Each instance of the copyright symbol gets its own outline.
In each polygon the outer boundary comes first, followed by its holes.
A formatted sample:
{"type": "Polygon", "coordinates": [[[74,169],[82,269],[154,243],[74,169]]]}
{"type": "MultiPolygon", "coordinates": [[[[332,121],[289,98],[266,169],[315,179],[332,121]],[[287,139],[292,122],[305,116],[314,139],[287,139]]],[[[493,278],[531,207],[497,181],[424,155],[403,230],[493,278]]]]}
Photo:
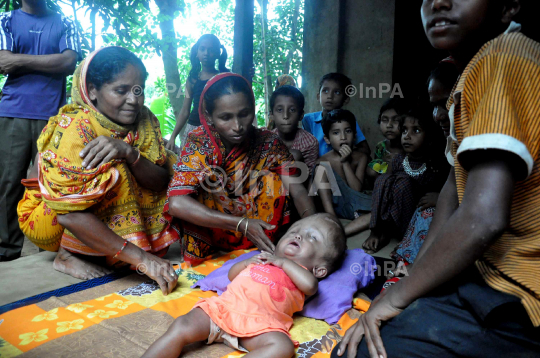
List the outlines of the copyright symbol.
{"type": "Polygon", "coordinates": [[[132,87],[131,91],[134,95],[138,97],[142,95],[144,92],[143,88],[141,87],[142,86],[136,85],[132,87]]]}
{"type": "Polygon", "coordinates": [[[350,97],[356,96],[357,90],[355,86],[351,84],[352,85],[348,85],[345,89],[345,94],[350,97]]]}
{"type": "MultiPolygon", "coordinates": [[[[206,176],[205,180],[201,182],[201,186],[206,192],[211,193],[216,193],[224,190],[224,188],[225,184],[220,181],[219,179],[215,181],[211,180],[212,175],[207,175],[209,176],[206,176]]],[[[227,176],[226,172],[221,168],[217,166],[211,166],[211,167],[215,174],[214,176],[219,178],[221,173],[221,178],[226,178],[227,176]]]]}
{"type": "Polygon", "coordinates": [[[142,263],[141,263],[136,266],[136,272],[141,275],[145,275],[147,273],[148,269],[146,264],[142,263]]]}
{"type": "Polygon", "coordinates": [[[354,275],[358,275],[361,271],[362,268],[360,264],[356,263],[355,263],[350,266],[350,272],[354,275]]]}

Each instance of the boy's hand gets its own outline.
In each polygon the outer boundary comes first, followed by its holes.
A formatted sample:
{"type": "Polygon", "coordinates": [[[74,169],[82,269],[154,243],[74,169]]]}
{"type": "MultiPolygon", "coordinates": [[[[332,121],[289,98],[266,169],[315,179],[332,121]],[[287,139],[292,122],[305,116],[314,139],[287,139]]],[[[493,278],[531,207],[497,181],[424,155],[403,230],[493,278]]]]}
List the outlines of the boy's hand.
{"type": "Polygon", "coordinates": [[[341,157],[340,159],[341,163],[343,163],[350,160],[351,158],[352,150],[348,145],[344,145],[340,148],[339,153],[341,157]]]}
{"type": "Polygon", "coordinates": [[[427,209],[431,207],[435,207],[437,203],[439,195],[439,193],[433,192],[424,195],[420,200],[418,204],[418,206],[422,211],[427,209]]]}
{"type": "Polygon", "coordinates": [[[14,54],[10,51],[6,50],[2,50],[1,52],[0,50],[0,72],[3,76],[4,75],[12,74],[18,71],[19,65],[17,59],[16,54],[14,54]]]}
{"type": "Polygon", "coordinates": [[[262,264],[271,264],[277,267],[282,268],[284,264],[286,259],[284,258],[278,257],[268,252],[262,250],[261,254],[257,255],[256,257],[260,260],[262,264]]]}

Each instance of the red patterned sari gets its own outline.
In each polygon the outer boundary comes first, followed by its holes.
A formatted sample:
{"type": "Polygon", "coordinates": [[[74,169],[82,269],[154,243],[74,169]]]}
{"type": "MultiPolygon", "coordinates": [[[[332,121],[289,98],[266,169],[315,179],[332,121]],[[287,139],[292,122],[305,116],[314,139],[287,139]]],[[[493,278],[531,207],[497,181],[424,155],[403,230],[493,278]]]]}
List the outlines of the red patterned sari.
{"type": "MultiPolygon", "coordinates": [[[[277,135],[266,130],[253,128],[253,132],[243,144],[236,146],[227,154],[225,148],[216,130],[208,125],[202,111],[203,101],[201,101],[199,111],[202,125],[191,132],[183,149],[178,162],[174,167],[175,173],[169,186],[168,197],[191,195],[207,207],[233,216],[263,220],[277,227],[273,230],[265,230],[266,235],[273,241],[279,227],[289,222],[289,198],[281,180],[280,175],[291,175],[296,173],[296,168],[292,167],[294,160],[288,149],[281,141],[277,135]]],[[[254,245],[240,232],[230,231],[217,228],[205,228],[186,221],[174,220],[169,214],[168,201],[164,208],[165,216],[183,235],[184,259],[195,264],[201,261],[217,249],[227,250],[246,249],[254,245]]],[[[216,76],[208,82],[201,96],[202,99],[207,89],[224,77],[237,75],[225,73],[216,76]]]]}

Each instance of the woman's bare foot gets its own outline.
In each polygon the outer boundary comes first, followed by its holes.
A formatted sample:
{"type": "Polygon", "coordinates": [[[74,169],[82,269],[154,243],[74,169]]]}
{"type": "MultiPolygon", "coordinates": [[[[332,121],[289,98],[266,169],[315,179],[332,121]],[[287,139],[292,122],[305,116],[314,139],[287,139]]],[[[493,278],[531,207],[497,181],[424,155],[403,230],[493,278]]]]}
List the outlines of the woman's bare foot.
{"type": "Polygon", "coordinates": [[[82,258],[71,253],[62,248],[60,248],[53,264],[53,268],[56,270],[72,276],[79,279],[86,280],[104,276],[112,272],[111,270],[83,259],[82,258]]]}
{"type": "Polygon", "coordinates": [[[379,234],[372,230],[370,236],[366,240],[362,246],[362,247],[366,253],[371,255],[377,252],[390,243],[390,239],[387,235],[379,234]]]}

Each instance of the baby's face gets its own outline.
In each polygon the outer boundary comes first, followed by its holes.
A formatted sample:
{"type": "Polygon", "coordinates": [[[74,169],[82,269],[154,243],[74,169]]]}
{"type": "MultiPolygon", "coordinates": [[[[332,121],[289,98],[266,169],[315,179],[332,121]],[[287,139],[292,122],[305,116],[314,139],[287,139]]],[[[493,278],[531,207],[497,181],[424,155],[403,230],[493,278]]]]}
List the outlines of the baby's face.
{"type": "Polygon", "coordinates": [[[313,268],[325,265],[323,258],[326,252],[333,249],[330,243],[330,235],[336,235],[336,230],[340,230],[339,225],[326,216],[320,215],[314,215],[294,223],[291,227],[281,239],[278,244],[275,251],[275,255],[279,257],[285,257],[302,266],[306,267],[309,271],[313,272],[313,268]]]}

